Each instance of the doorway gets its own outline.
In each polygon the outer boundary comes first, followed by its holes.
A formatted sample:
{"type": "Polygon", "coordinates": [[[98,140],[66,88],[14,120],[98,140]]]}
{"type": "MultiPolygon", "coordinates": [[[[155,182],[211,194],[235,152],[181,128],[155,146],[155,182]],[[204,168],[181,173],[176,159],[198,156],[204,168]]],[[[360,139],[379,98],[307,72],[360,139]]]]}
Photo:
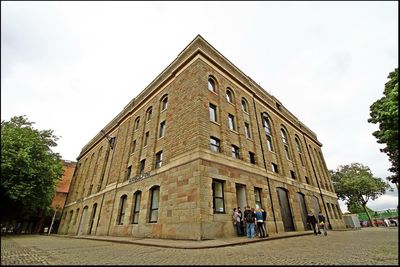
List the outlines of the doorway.
{"type": "Polygon", "coordinates": [[[241,208],[242,212],[245,210],[245,206],[247,206],[246,195],[246,186],[241,184],[236,184],[236,190],[237,206],[241,208]]]}
{"type": "Polygon", "coordinates": [[[83,230],[86,219],[88,207],[86,205],[83,210],[81,219],[78,232],[78,235],[82,235],[83,234],[83,230]]]}
{"type": "Polygon", "coordinates": [[[96,215],[97,204],[96,202],[93,206],[92,214],[90,220],[89,229],[88,233],[90,236],[94,222],[95,215],[96,215]]]}
{"type": "Polygon", "coordinates": [[[294,225],[293,222],[292,213],[290,207],[287,190],[282,188],[277,188],[278,202],[279,200],[280,210],[285,232],[290,231],[295,231],[294,225]]]}
{"type": "Polygon", "coordinates": [[[306,206],[305,197],[303,193],[298,192],[297,194],[297,198],[299,206],[301,216],[304,227],[304,230],[311,230],[311,228],[310,226],[307,222],[307,214],[308,214],[306,206]]]}

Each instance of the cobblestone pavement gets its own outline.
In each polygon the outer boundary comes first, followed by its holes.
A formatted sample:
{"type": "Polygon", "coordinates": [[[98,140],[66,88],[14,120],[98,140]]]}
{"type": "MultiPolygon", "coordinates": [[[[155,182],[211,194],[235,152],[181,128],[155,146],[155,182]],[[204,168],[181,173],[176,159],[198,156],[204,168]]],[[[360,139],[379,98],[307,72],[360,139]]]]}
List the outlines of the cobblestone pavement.
{"type": "Polygon", "coordinates": [[[166,248],[92,240],[69,238],[55,236],[37,235],[1,236],[1,265],[115,265],[119,264],[130,265],[248,265],[368,265],[398,265],[398,228],[393,227],[389,228],[380,227],[349,231],[330,231],[326,237],[322,235],[317,236],[311,235],[287,238],[236,246],[200,249],[189,249],[166,248]]]}

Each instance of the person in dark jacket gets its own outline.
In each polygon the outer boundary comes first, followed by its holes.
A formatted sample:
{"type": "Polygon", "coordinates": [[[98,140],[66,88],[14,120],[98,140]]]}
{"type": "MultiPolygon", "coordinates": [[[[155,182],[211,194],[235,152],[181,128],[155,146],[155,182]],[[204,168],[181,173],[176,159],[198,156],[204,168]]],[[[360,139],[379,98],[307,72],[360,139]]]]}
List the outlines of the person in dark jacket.
{"type": "Polygon", "coordinates": [[[325,218],[321,211],[319,211],[318,218],[319,227],[323,229],[324,233],[324,236],[327,236],[327,224],[325,220],[325,218]]]}
{"type": "Polygon", "coordinates": [[[317,230],[317,222],[316,218],[311,210],[310,210],[307,215],[307,223],[311,226],[313,230],[315,235],[318,235],[317,230]]]}

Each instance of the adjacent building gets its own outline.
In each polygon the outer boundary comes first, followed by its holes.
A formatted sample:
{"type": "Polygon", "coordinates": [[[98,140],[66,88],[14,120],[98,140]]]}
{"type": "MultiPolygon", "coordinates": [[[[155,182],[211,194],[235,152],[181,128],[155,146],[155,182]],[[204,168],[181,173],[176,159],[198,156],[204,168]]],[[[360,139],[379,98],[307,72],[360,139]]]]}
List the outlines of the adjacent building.
{"type": "Polygon", "coordinates": [[[306,222],[307,211],[311,209],[315,212],[322,210],[333,228],[345,228],[339,206],[317,136],[297,118],[284,107],[280,101],[268,93],[221,54],[199,35],[198,35],[163,72],[159,75],[86,145],[80,153],[67,199],[58,233],[69,235],[106,235],[200,240],[234,236],[235,232],[232,222],[233,208],[240,206],[243,211],[246,204],[252,207],[261,206],[267,211],[267,230],[270,234],[286,231],[303,231],[309,229],[306,222]]]}

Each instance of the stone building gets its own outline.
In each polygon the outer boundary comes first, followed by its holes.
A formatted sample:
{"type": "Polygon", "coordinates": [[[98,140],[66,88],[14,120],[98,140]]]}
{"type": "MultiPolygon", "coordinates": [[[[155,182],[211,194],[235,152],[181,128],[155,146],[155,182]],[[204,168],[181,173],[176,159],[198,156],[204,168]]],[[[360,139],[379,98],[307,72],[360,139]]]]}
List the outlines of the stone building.
{"type": "Polygon", "coordinates": [[[333,229],[344,227],[336,195],[321,150],[322,145],[314,133],[285,108],[281,103],[241,71],[199,35],[198,35],[163,72],[159,75],[86,145],[80,153],[58,233],[70,235],[106,235],[200,240],[234,236],[235,232],[232,222],[233,208],[240,206],[243,210],[245,205],[262,206],[267,212],[267,231],[271,234],[278,232],[307,230],[306,218],[307,210],[324,211],[333,229]]]}

